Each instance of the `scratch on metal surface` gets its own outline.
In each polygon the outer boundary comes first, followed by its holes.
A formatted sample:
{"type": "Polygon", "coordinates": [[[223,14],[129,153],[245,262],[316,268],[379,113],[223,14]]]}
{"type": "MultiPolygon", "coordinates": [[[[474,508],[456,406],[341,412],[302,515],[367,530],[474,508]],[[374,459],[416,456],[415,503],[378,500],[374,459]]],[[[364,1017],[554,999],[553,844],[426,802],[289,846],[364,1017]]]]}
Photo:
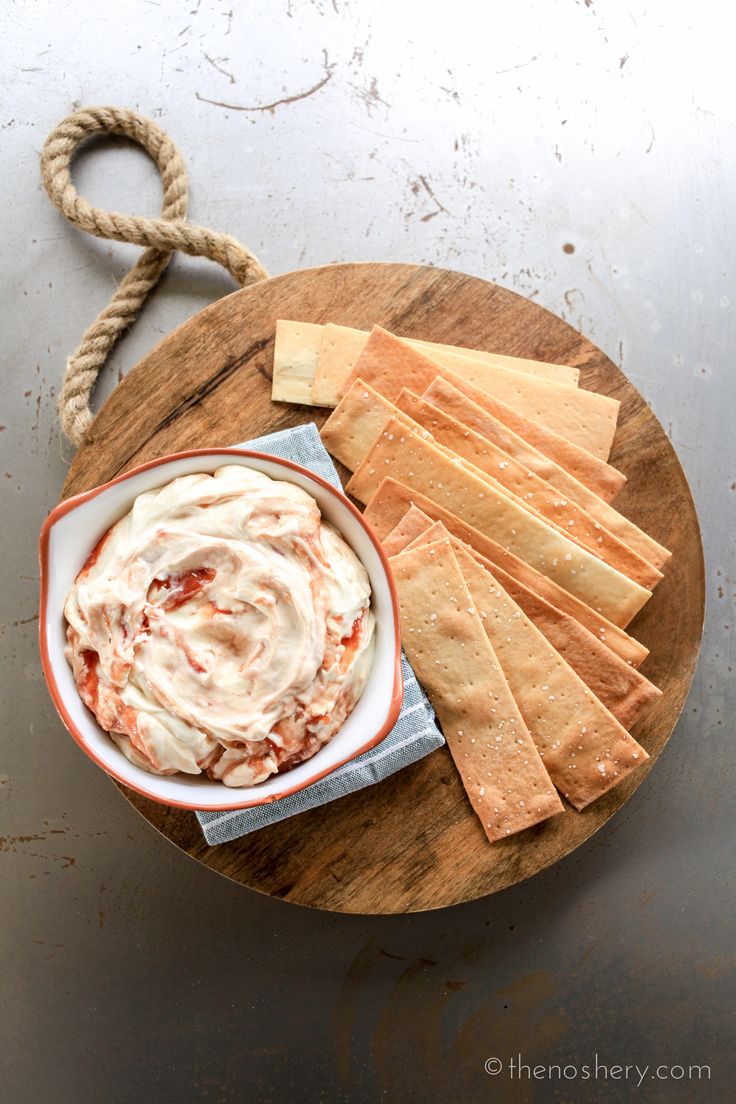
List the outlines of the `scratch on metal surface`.
{"type": "Polygon", "coordinates": [[[655,131],[653,126],[650,121],[649,125],[651,133],[651,135],[649,143],[645,151],[646,155],[650,153],[653,147],[655,139],[655,131]]]}
{"type": "Polygon", "coordinates": [[[0,837],[0,851],[7,852],[15,850],[18,843],[25,843],[45,840],[45,836],[37,834],[29,834],[27,835],[21,835],[6,837],[0,837]]]}
{"type": "Polygon", "coordinates": [[[579,296],[584,305],[584,295],[580,288],[572,288],[565,291],[563,297],[567,308],[571,311],[580,306],[580,302],[575,302],[575,296],[579,296]]]}
{"type": "MultiPolygon", "coordinates": [[[[5,837],[0,837],[0,852],[9,853],[17,852],[18,846],[34,842],[46,842],[46,836],[42,834],[29,834],[5,837]]],[[[67,854],[52,854],[33,851],[23,851],[24,855],[31,858],[41,859],[45,861],[60,862],[62,870],[76,865],[76,858],[67,854]]],[[[47,869],[44,874],[51,873],[47,869]]]]}
{"type": "Polygon", "coordinates": [[[420,139],[416,138],[411,138],[399,135],[377,132],[369,128],[364,127],[357,123],[350,124],[356,129],[380,138],[414,144],[419,144],[420,139]]]}
{"type": "MultiPolygon", "coordinates": [[[[235,84],[236,80],[233,74],[225,70],[218,64],[216,60],[211,57],[205,52],[202,53],[206,61],[218,72],[229,79],[230,84],[235,84]]],[[[230,58],[223,58],[222,61],[228,61],[230,58]]]]}
{"type": "Polygon", "coordinates": [[[350,82],[349,87],[353,89],[356,94],[356,98],[362,102],[365,107],[368,114],[371,115],[374,109],[378,104],[382,104],[385,108],[390,108],[391,105],[381,97],[378,88],[376,77],[372,77],[369,86],[362,87],[350,82]]]}
{"type": "Polygon", "coordinates": [[[277,107],[290,104],[308,98],[320,90],[331,80],[335,70],[335,64],[327,62],[326,57],[324,65],[326,72],[322,79],[311,87],[302,92],[293,95],[280,98],[269,103],[258,105],[241,105],[210,99],[195,91],[195,98],[200,101],[229,110],[243,112],[267,112],[274,113],[277,107]]]}
{"type": "Polygon", "coordinates": [[[495,75],[500,75],[524,68],[539,60],[538,55],[535,55],[526,61],[502,70],[497,70],[495,75]]]}
{"type": "Polygon", "coordinates": [[[449,214],[448,209],[440,202],[427,180],[425,176],[420,174],[416,183],[412,186],[412,190],[416,195],[420,185],[436,205],[436,210],[421,217],[420,222],[426,222],[435,217],[441,213],[449,214]]]}

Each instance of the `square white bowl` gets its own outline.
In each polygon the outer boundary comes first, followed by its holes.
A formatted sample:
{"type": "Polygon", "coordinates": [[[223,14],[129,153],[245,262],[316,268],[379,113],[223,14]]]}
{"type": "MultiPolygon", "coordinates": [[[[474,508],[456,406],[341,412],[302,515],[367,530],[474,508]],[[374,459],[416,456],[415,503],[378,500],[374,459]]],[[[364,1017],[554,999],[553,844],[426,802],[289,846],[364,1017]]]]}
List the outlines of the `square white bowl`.
{"type": "Polygon", "coordinates": [[[389,565],[376,535],[347,497],[320,477],[289,461],[239,448],[184,451],[144,464],[103,485],[60,503],[47,518],[40,537],[41,595],[39,633],[43,671],[57,711],[72,737],[103,770],[126,786],[157,802],[196,810],[223,811],[250,807],[283,798],[309,785],[378,744],[391,731],[400,713],[403,691],[398,600],[389,565]],[[255,786],[229,788],[202,775],[156,776],[129,762],[82,701],[65,657],[66,623],[63,612],[66,596],[93,547],[112,524],[129,511],[135,498],[180,476],[202,472],[209,473],[226,464],[239,464],[301,487],[314,497],[324,518],[338,530],[367,569],[372,591],[372,607],[376,621],[376,641],[373,665],[359,701],[338,733],[310,759],[255,786]]]}

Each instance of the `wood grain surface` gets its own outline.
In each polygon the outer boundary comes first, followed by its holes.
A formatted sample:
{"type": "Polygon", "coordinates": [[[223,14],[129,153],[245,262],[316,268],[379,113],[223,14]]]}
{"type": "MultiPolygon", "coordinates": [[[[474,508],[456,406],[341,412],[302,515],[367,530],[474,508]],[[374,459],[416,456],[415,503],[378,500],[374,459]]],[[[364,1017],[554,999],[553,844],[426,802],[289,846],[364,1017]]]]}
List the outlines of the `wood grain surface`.
{"type": "Polygon", "coordinates": [[[136,809],[177,847],[217,872],[260,892],[312,907],[354,913],[397,913],[437,908],[473,899],[515,884],[561,859],[604,824],[648,776],[670,735],[683,706],[696,663],[703,625],[704,568],[698,523],[686,479],[668,437],[641,396],[605,354],[559,318],[504,288],[455,272],[419,266],[369,263],[337,265],[289,273],[219,300],[172,333],[129,373],[98,414],[70,469],[63,495],[88,489],[141,462],[181,449],[224,445],[311,420],[321,425],[329,411],[270,402],[270,382],[275,320],[280,317],[317,322],[329,321],[365,329],[378,322],[395,333],[580,367],[581,385],[622,400],[621,414],[611,460],[629,479],[614,505],[674,552],[661,585],[629,630],[652,651],[642,670],[664,693],[632,731],[652,757],[647,766],[580,814],[571,809],[542,825],[490,846],[468,803],[446,748],[377,785],[225,845],[207,847],[193,813],[159,805],[119,787],[136,809]]]}

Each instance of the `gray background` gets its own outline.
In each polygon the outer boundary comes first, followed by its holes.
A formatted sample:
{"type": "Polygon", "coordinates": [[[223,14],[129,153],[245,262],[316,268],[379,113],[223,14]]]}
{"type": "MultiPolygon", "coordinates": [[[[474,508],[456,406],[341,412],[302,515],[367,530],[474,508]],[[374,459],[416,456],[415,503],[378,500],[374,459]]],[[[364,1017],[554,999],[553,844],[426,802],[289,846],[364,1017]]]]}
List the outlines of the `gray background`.
{"type": "MultiPolygon", "coordinates": [[[[713,1],[636,4],[614,0],[447,4],[346,0],[92,4],[78,0],[4,3],[0,75],[2,146],[2,328],[3,737],[0,763],[3,1098],[30,1102],[158,1101],[725,1100],[736,1087],[733,1049],[733,715],[734,327],[734,129],[730,5],[713,1]],[[657,768],[612,823],[557,867],[507,893],[448,911],[405,918],[352,918],[316,913],[259,897],[194,864],[151,831],[64,733],[45,692],[36,653],[36,532],[60,491],[71,449],[59,438],[54,403],[66,358],[137,252],[81,236],[53,211],[39,185],[38,155],[47,131],[74,107],[102,102],[132,106],[156,117],[182,147],[192,176],[192,219],[234,233],[274,272],[346,259],[421,261],[465,270],[515,289],[567,318],[617,360],[653,406],[680,454],[698,505],[706,550],[709,614],[700,666],[684,715],[657,768]],[[529,1063],[711,1064],[711,1082],[577,1080],[523,1081],[484,1073],[484,1059],[519,1054],[529,1063]]],[[[162,335],[233,285],[210,264],[177,258],[142,319],[116,352],[97,398],[162,335]]],[[[155,173],[142,154],[113,143],[80,159],[74,176],[83,194],[103,205],[154,214],[160,198],[155,173]]]]}

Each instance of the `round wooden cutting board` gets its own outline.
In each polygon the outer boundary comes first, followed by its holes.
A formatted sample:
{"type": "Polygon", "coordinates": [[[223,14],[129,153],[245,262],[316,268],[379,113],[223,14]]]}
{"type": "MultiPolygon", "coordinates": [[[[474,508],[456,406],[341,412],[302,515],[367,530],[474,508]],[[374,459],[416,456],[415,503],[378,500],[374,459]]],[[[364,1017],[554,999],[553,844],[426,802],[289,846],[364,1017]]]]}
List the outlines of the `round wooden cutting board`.
{"type": "Polygon", "coordinates": [[[129,373],[98,414],[70,469],[63,493],[66,497],[103,482],[137,464],[180,449],[223,446],[311,420],[321,425],[329,411],[270,402],[275,321],[279,318],[336,323],[367,329],[377,322],[398,334],[580,367],[581,385],[623,401],[611,462],[629,478],[614,505],[673,552],[665,577],[629,631],[652,651],[642,670],[664,693],[632,731],[652,757],[648,764],[580,814],[571,808],[535,828],[489,845],[467,800],[446,747],[381,783],[228,844],[208,847],[193,813],[153,803],[120,786],[125,796],[150,823],[187,854],[241,884],[282,899],[319,908],[354,913],[399,913],[436,908],[474,899],[515,884],[564,857],[602,825],[625,802],[655,764],[682,710],[696,662],[703,625],[704,568],[698,523],[686,479],[668,437],[636,389],[600,350],[560,319],[535,304],[493,284],[450,271],[400,264],[346,264],[290,273],[240,291],[218,301],[171,334],[129,373]]]}

